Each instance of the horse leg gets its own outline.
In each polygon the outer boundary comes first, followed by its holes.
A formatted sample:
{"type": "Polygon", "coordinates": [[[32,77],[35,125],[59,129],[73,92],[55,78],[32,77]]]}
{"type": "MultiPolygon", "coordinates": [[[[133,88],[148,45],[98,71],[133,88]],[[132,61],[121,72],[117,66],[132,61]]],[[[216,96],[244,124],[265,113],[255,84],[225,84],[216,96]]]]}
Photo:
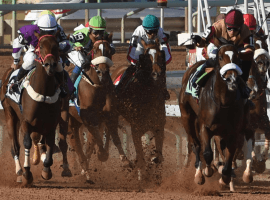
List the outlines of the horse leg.
{"type": "Polygon", "coordinates": [[[100,135],[99,128],[99,126],[95,126],[87,125],[87,128],[88,130],[93,136],[99,149],[98,154],[98,159],[102,162],[104,162],[108,160],[109,154],[103,147],[103,141],[100,135]]]}
{"type": "Polygon", "coordinates": [[[219,156],[220,154],[223,163],[225,162],[225,158],[223,154],[223,149],[221,147],[221,141],[222,139],[218,136],[214,136],[214,139],[217,151],[214,163],[215,167],[217,168],[219,173],[222,174],[223,165],[222,164],[219,160],[219,156]]]}
{"type": "Polygon", "coordinates": [[[30,126],[27,122],[23,121],[21,126],[23,138],[23,142],[25,150],[25,156],[24,165],[25,173],[24,171],[22,179],[23,181],[23,185],[30,185],[33,181],[33,176],[30,170],[30,150],[32,146],[32,140],[30,136],[30,130],[29,126],[30,126]]]}
{"type": "Polygon", "coordinates": [[[63,162],[62,166],[63,170],[61,174],[62,177],[71,177],[72,175],[71,171],[69,168],[69,166],[67,158],[67,154],[68,146],[66,140],[67,135],[68,131],[68,125],[69,115],[68,111],[65,110],[61,112],[61,118],[59,124],[59,136],[60,140],[59,143],[59,147],[62,153],[63,157],[63,162]]]}
{"type": "MultiPolygon", "coordinates": [[[[117,148],[120,155],[120,159],[122,162],[122,167],[125,168],[132,168],[132,164],[131,163],[128,159],[124,151],[122,146],[121,141],[118,134],[118,117],[112,120],[114,120],[114,122],[108,121],[106,121],[107,132],[108,136],[111,136],[114,144],[117,148]]],[[[110,141],[106,141],[107,144],[110,141]]]]}
{"type": "Polygon", "coordinates": [[[131,125],[132,138],[134,143],[136,155],[136,167],[138,170],[138,180],[141,181],[143,180],[145,173],[145,171],[146,163],[144,159],[144,155],[142,143],[141,136],[142,136],[142,132],[137,126],[131,125]]]}
{"type": "Polygon", "coordinates": [[[41,158],[40,151],[38,145],[39,141],[40,143],[41,135],[39,133],[35,132],[34,132],[30,135],[32,136],[32,140],[34,144],[34,153],[32,159],[32,164],[34,165],[38,165],[40,162],[41,158]]]}
{"type": "Polygon", "coordinates": [[[203,171],[203,173],[206,177],[210,177],[212,176],[214,172],[211,166],[211,164],[213,160],[213,152],[211,148],[211,137],[209,132],[207,128],[203,125],[202,124],[200,131],[200,136],[202,144],[202,149],[204,149],[203,155],[206,162],[206,167],[203,171]]]}
{"type": "Polygon", "coordinates": [[[155,141],[156,150],[155,155],[151,158],[151,162],[158,164],[161,164],[162,163],[164,159],[163,158],[162,152],[163,148],[164,136],[164,126],[162,127],[160,127],[154,131],[155,141]]]}
{"type": "Polygon", "coordinates": [[[19,129],[18,131],[19,124],[19,120],[15,113],[11,107],[5,107],[4,109],[6,122],[7,130],[12,143],[11,148],[11,153],[13,158],[15,162],[15,171],[18,176],[17,178],[17,182],[22,182],[21,177],[23,173],[20,162],[19,158],[20,154],[20,145],[18,140],[19,138],[19,129]]]}
{"type": "Polygon", "coordinates": [[[225,157],[225,164],[222,170],[222,176],[219,181],[220,184],[222,185],[229,184],[231,180],[232,164],[233,158],[236,150],[237,140],[238,139],[232,138],[235,136],[231,136],[226,139],[225,157]]]}

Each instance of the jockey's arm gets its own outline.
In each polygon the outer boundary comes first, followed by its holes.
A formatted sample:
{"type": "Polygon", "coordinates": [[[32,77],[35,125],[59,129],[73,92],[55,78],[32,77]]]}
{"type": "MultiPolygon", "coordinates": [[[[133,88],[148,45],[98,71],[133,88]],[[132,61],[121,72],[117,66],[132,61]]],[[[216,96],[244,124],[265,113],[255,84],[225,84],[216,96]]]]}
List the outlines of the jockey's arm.
{"type": "Polygon", "coordinates": [[[71,52],[72,48],[72,43],[68,40],[66,35],[63,29],[60,25],[58,25],[58,29],[60,32],[58,38],[57,38],[59,42],[59,47],[60,51],[64,52],[62,53],[67,53],[71,52]]]}
{"type": "Polygon", "coordinates": [[[172,60],[171,49],[169,43],[169,35],[168,35],[164,33],[162,28],[161,27],[158,33],[158,36],[160,40],[161,43],[161,47],[164,52],[165,52],[166,64],[167,66],[171,61],[172,60]]]}
{"type": "Polygon", "coordinates": [[[143,53],[143,48],[141,44],[140,43],[141,38],[139,30],[139,27],[137,27],[134,32],[130,40],[127,56],[128,61],[133,65],[135,66],[139,59],[139,55],[143,53]]]}
{"type": "Polygon", "coordinates": [[[20,60],[20,54],[21,56],[22,49],[25,45],[20,43],[19,37],[17,38],[13,41],[13,49],[12,56],[14,60],[13,64],[14,63],[16,65],[18,65],[20,60]]]}
{"type": "Polygon", "coordinates": [[[244,60],[250,61],[253,60],[254,50],[255,50],[253,42],[254,40],[253,41],[253,37],[251,34],[250,36],[243,40],[243,43],[244,49],[242,49],[239,53],[240,58],[244,60]]]}

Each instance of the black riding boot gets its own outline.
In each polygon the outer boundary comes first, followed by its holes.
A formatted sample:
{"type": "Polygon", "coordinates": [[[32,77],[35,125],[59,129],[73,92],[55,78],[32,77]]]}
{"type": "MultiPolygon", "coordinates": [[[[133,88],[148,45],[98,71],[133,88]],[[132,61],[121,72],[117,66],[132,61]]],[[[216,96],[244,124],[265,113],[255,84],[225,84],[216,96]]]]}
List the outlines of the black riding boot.
{"type": "Polygon", "coordinates": [[[242,98],[247,99],[247,103],[248,103],[251,110],[254,109],[255,109],[255,104],[250,100],[248,100],[250,93],[252,90],[248,87],[246,83],[248,80],[250,70],[252,63],[252,61],[246,61],[242,60],[242,70],[243,74],[241,76],[239,83],[242,98]]]}
{"type": "Polygon", "coordinates": [[[21,67],[19,70],[19,71],[17,75],[14,79],[14,83],[10,86],[10,90],[13,92],[19,91],[18,90],[19,82],[29,71],[30,70],[25,70],[25,69],[21,67]]]}
{"type": "Polygon", "coordinates": [[[136,70],[136,66],[132,65],[130,66],[129,66],[123,74],[118,84],[115,89],[116,94],[119,94],[123,92],[123,88],[126,82],[130,79],[132,75],[136,70]]]}
{"type": "Polygon", "coordinates": [[[56,79],[60,85],[59,87],[61,91],[60,93],[60,97],[63,98],[65,98],[67,94],[66,90],[65,89],[65,84],[66,86],[64,76],[64,71],[61,72],[56,72],[55,75],[56,79]]]}

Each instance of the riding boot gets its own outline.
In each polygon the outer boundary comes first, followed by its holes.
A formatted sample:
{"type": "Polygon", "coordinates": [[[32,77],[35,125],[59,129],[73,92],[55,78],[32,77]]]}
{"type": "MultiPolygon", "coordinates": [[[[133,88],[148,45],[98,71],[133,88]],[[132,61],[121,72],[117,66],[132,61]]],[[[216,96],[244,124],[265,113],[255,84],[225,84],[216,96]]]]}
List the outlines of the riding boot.
{"type": "MultiPolygon", "coordinates": [[[[74,85],[77,79],[80,74],[81,70],[78,66],[75,66],[74,70],[73,70],[71,75],[70,78],[73,85],[74,85]]],[[[76,89],[74,86],[74,91],[71,92],[70,99],[73,100],[74,100],[75,96],[75,93],[76,89]]]]}
{"type": "Polygon", "coordinates": [[[14,77],[14,82],[10,87],[10,91],[13,92],[17,92],[18,90],[19,82],[29,71],[30,70],[25,70],[22,66],[19,70],[18,74],[16,74],[18,75],[14,77]]]}
{"type": "Polygon", "coordinates": [[[118,84],[115,89],[116,94],[119,94],[123,92],[123,88],[127,81],[131,78],[133,74],[136,70],[136,66],[134,65],[130,65],[132,66],[129,66],[123,74],[118,84]]]}
{"type": "Polygon", "coordinates": [[[170,98],[170,94],[167,89],[166,80],[166,75],[164,75],[163,82],[163,92],[162,90],[163,94],[165,100],[169,100],[170,98]]]}
{"type": "Polygon", "coordinates": [[[60,96],[61,98],[65,98],[67,94],[67,93],[65,89],[65,84],[66,86],[64,76],[64,71],[60,71],[62,72],[56,72],[55,75],[56,79],[58,82],[60,86],[59,85],[60,91],[61,89],[60,96]]]}

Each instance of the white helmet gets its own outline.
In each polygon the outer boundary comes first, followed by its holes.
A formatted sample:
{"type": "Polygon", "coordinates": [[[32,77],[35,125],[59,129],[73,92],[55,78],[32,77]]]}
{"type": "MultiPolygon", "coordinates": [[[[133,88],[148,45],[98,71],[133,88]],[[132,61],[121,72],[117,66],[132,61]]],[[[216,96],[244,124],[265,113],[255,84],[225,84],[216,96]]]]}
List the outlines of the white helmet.
{"type": "Polygon", "coordinates": [[[57,24],[56,20],[52,15],[46,14],[38,18],[37,22],[37,26],[41,29],[39,30],[46,31],[55,31],[56,33],[57,28],[57,24]]]}

